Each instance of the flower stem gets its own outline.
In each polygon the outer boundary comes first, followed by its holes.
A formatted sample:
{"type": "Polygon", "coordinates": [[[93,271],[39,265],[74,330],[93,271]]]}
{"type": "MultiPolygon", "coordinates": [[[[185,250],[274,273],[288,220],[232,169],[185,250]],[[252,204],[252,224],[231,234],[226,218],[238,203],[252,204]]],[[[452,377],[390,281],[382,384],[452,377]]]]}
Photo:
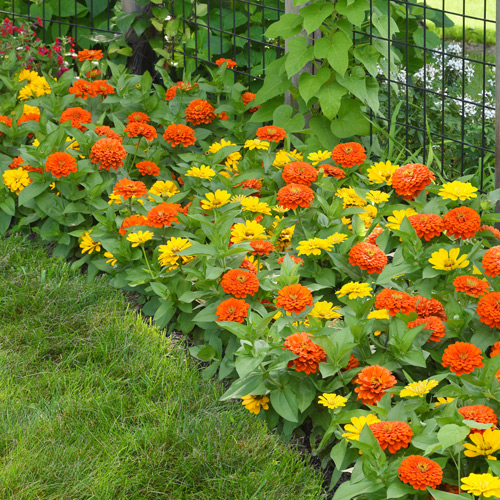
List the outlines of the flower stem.
{"type": "Polygon", "coordinates": [[[150,266],[144,246],[141,245],[141,250],[142,248],[143,253],[149,272],[151,276],[151,278],[154,278],[154,276],[150,266]]]}

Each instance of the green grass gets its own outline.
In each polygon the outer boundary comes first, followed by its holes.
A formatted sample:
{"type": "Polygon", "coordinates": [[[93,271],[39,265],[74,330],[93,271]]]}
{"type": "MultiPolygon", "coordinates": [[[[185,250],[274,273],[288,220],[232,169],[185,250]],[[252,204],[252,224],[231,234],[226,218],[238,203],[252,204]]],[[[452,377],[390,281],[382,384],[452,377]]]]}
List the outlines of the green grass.
{"type": "Polygon", "coordinates": [[[89,284],[84,277],[73,273],[65,262],[49,259],[43,250],[16,236],[0,241],[0,415],[0,499],[5,500],[111,500],[168,499],[175,500],[324,499],[321,476],[298,453],[267,432],[262,423],[240,405],[218,402],[222,389],[218,384],[202,379],[182,346],[171,341],[127,308],[126,300],[103,281],[89,284]]]}
{"type": "MultiPolygon", "coordinates": [[[[465,10],[464,11],[463,0],[444,0],[444,10],[448,12],[453,12],[460,15],[455,15],[447,14],[456,25],[446,29],[445,34],[446,39],[452,39],[460,41],[463,39],[463,27],[465,19],[466,41],[476,43],[483,43],[483,39],[486,25],[486,40],[488,44],[495,45],[495,38],[496,0],[486,0],[486,13],[485,11],[484,0],[465,0],[465,10]],[[484,23],[483,21],[461,17],[460,14],[488,20],[493,22],[484,23]]],[[[443,0],[427,0],[426,4],[437,9],[443,9],[443,0]]],[[[441,30],[434,29],[441,35],[441,30]]]]}

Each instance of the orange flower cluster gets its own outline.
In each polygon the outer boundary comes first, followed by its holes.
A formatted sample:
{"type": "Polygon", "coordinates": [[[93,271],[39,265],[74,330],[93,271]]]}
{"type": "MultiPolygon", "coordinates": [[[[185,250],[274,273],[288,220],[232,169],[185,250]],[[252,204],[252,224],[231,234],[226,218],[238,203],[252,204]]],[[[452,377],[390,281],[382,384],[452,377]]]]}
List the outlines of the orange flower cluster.
{"type": "Polygon", "coordinates": [[[490,356],[491,358],[496,356],[500,354],[500,341],[497,341],[492,347],[492,352],[491,350],[490,356]]]}
{"type": "Polygon", "coordinates": [[[243,190],[244,189],[253,189],[257,191],[257,193],[252,193],[252,197],[253,196],[261,197],[259,192],[262,188],[262,183],[259,179],[253,178],[255,179],[250,179],[241,183],[237,185],[234,186],[237,187],[241,186],[243,190]]]}
{"type": "Polygon", "coordinates": [[[415,296],[416,303],[415,310],[419,317],[425,318],[431,316],[436,316],[445,321],[447,320],[447,316],[445,310],[443,306],[437,299],[433,298],[429,299],[420,295],[415,296]]]}
{"type": "Polygon", "coordinates": [[[409,484],[415,489],[425,491],[428,486],[434,489],[442,482],[443,472],[438,463],[420,455],[411,455],[404,459],[403,459],[398,470],[399,477],[402,482],[409,484]]]}
{"type": "Polygon", "coordinates": [[[148,193],[148,189],[144,183],[140,181],[134,181],[127,179],[122,179],[116,183],[113,190],[113,194],[122,196],[124,201],[133,197],[139,198],[146,195],[148,193]]]}
{"type": "MultiPolygon", "coordinates": [[[[243,103],[245,106],[255,99],[256,95],[255,93],[247,92],[246,92],[242,94],[242,99],[243,103]]],[[[261,105],[250,108],[248,111],[251,113],[255,113],[260,107],[260,106],[261,105]]]]}
{"type": "Polygon", "coordinates": [[[68,153],[62,152],[56,152],[48,156],[45,165],[45,170],[52,173],[56,178],[66,177],[71,173],[77,171],[77,164],[75,158],[68,153]]]}
{"type": "MultiPolygon", "coordinates": [[[[478,423],[486,424],[490,423],[494,427],[498,422],[497,417],[493,409],[485,405],[481,404],[475,404],[477,405],[465,406],[458,409],[458,413],[465,419],[474,421],[478,423]]],[[[478,433],[483,434],[486,429],[471,429],[470,434],[474,433],[478,433]]]]}
{"type": "Polygon", "coordinates": [[[124,132],[128,137],[135,137],[140,136],[145,137],[146,140],[151,141],[157,137],[157,133],[156,129],[152,126],[142,122],[131,122],[125,127],[124,132]]]}
{"type": "Polygon", "coordinates": [[[103,58],[103,54],[102,50],[94,50],[84,49],[86,50],[79,51],[77,55],[78,55],[78,59],[80,63],[86,60],[92,61],[97,60],[99,60],[103,58]]]}
{"type": "Polygon", "coordinates": [[[214,62],[219,66],[221,66],[225,61],[227,65],[227,68],[232,68],[237,66],[237,63],[234,61],[228,58],[220,58],[214,62]]]}
{"type": "Polygon", "coordinates": [[[456,278],[453,282],[456,291],[463,292],[476,298],[486,293],[490,287],[489,283],[485,280],[480,279],[474,276],[460,276],[456,278]]]}
{"type": "MultiPolygon", "coordinates": [[[[176,95],[178,89],[186,92],[192,90],[193,86],[188,82],[182,81],[180,81],[176,83],[176,85],[171,87],[166,91],[165,98],[168,101],[172,100],[176,95]]],[[[194,86],[197,87],[199,83],[195,83],[194,86]]]]}
{"type": "Polygon", "coordinates": [[[435,175],[424,164],[408,164],[395,170],[392,177],[392,186],[398,195],[402,196],[405,200],[414,200],[425,188],[428,185],[435,179],[435,175]]]}
{"type": "Polygon", "coordinates": [[[280,205],[284,207],[284,208],[295,209],[299,206],[303,208],[309,208],[314,198],[314,191],[310,188],[301,184],[294,184],[289,184],[280,189],[277,194],[277,199],[280,205]]]}
{"type": "Polygon", "coordinates": [[[286,184],[301,184],[309,187],[311,183],[316,181],[318,175],[316,169],[311,165],[305,162],[296,161],[298,162],[292,162],[285,165],[282,172],[282,177],[286,184]]]}
{"type": "Polygon", "coordinates": [[[411,441],[413,434],[411,428],[407,423],[399,421],[383,421],[372,424],[369,426],[374,436],[383,450],[388,449],[391,454],[396,453],[399,449],[408,447],[411,441]]]}
{"type": "Polygon", "coordinates": [[[473,208],[465,207],[459,207],[451,210],[443,216],[444,228],[448,236],[462,239],[471,238],[480,230],[481,224],[480,216],[473,208]]]}
{"type": "MultiPolygon", "coordinates": [[[[361,144],[354,142],[339,144],[333,148],[332,155],[332,159],[335,163],[339,164],[344,168],[351,168],[351,167],[363,164],[366,158],[366,153],[365,149],[361,144]]],[[[320,167],[324,169],[324,166],[320,167]]]]}
{"type": "Polygon", "coordinates": [[[484,323],[492,328],[500,328],[500,292],[491,292],[484,295],[479,301],[477,306],[476,311],[480,318],[480,322],[484,323]]]}
{"type": "Polygon", "coordinates": [[[242,300],[234,298],[229,298],[224,301],[217,307],[216,312],[217,321],[232,321],[240,323],[243,323],[248,314],[249,304],[242,300]]]}
{"type": "Polygon", "coordinates": [[[297,315],[304,311],[308,307],[313,305],[313,300],[312,295],[309,289],[299,284],[294,284],[283,287],[279,290],[276,305],[278,307],[283,307],[286,311],[297,315]]]}
{"type": "Polygon", "coordinates": [[[500,246],[494,246],[486,251],[483,257],[482,262],[482,266],[484,270],[486,275],[493,278],[500,274],[500,246]]]}
{"type": "Polygon", "coordinates": [[[424,329],[432,332],[430,337],[427,342],[433,341],[440,342],[445,335],[446,331],[446,327],[440,317],[434,316],[428,316],[426,317],[419,317],[415,320],[411,321],[407,324],[408,328],[413,328],[419,325],[425,324],[424,329]]]}
{"type": "Polygon", "coordinates": [[[375,302],[375,309],[386,309],[391,316],[395,316],[399,311],[406,315],[415,310],[416,299],[405,292],[389,289],[385,289],[377,294],[375,302]]]}
{"type": "Polygon", "coordinates": [[[259,291],[259,281],[255,273],[247,272],[241,269],[232,269],[225,273],[221,281],[221,285],[225,293],[231,294],[238,298],[244,298],[248,295],[252,296],[259,291]]]}
{"type": "MultiPolygon", "coordinates": [[[[12,119],[7,117],[8,116],[0,115],[0,123],[2,123],[9,127],[13,126],[12,125],[12,119]]],[[[0,136],[4,133],[0,131],[0,136]]]]}
{"type": "Polygon", "coordinates": [[[355,391],[358,395],[357,400],[361,399],[363,404],[374,405],[385,395],[386,390],[394,386],[397,382],[391,371],[386,368],[379,365],[372,365],[364,368],[359,372],[357,378],[352,382],[360,386],[355,388],[355,391]]]}
{"type": "Polygon", "coordinates": [[[311,373],[316,373],[321,362],[326,362],[326,354],[324,350],[310,339],[311,334],[304,332],[297,332],[287,337],[284,343],[283,349],[289,350],[299,357],[288,362],[288,368],[295,366],[295,370],[299,372],[303,371],[308,375],[311,373]]]}
{"type": "Polygon", "coordinates": [[[43,172],[43,168],[41,167],[34,167],[30,165],[25,163],[21,156],[17,156],[19,157],[14,158],[12,162],[9,165],[9,169],[16,169],[21,167],[24,170],[28,172],[36,172],[42,174],[43,172]]]}
{"type": "Polygon", "coordinates": [[[349,360],[347,364],[341,371],[345,371],[353,369],[358,367],[359,365],[359,360],[360,359],[356,358],[351,352],[349,360]]]}
{"type": "Polygon", "coordinates": [[[387,263],[387,258],[385,254],[378,246],[365,242],[359,242],[352,247],[349,253],[349,263],[355,266],[359,266],[362,270],[366,270],[369,274],[376,273],[381,273],[387,263]]]}
{"type": "Polygon", "coordinates": [[[489,225],[483,225],[480,227],[480,231],[488,231],[492,232],[495,237],[500,239],[500,231],[494,227],[489,225]]]}
{"type": "Polygon", "coordinates": [[[80,107],[73,107],[65,110],[61,115],[60,119],[60,123],[64,123],[67,121],[71,121],[71,126],[80,130],[84,131],[88,129],[82,124],[91,123],[91,114],[86,110],[80,107]]]}
{"type": "Polygon", "coordinates": [[[94,68],[89,71],[87,71],[86,76],[88,78],[96,78],[96,77],[101,75],[102,74],[101,70],[97,68],[94,68]]]}
{"type": "Polygon", "coordinates": [[[162,137],[175,148],[178,144],[182,144],[185,147],[195,144],[196,140],[195,136],[194,131],[191,127],[181,124],[170,124],[166,129],[162,137]]]}
{"type": "Polygon", "coordinates": [[[104,125],[102,126],[97,126],[92,130],[100,137],[104,136],[108,138],[117,140],[121,142],[122,142],[122,136],[111,129],[109,126],[104,125]]]}
{"type": "Polygon", "coordinates": [[[17,125],[20,125],[29,121],[34,121],[39,122],[40,120],[40,115],[36,113],[26,113],[28,114],[23,114],[17,121],[17,125]]]}
{"type": "Polygon", "coordinates": [[[264,240],[252,240],[254,241],[250,241],[250,246],[252,247],[253,251],[252,250],[252,255],[269,255],[269,251],[274,251],[275,249],[274,245],[268,241],[264,240]]]}
{"type": "Polygon", "coordinates": [[[476,368],[481,369],[484,365],[480,349],[471,343],[463,342],[456,342],[456,343],[448,346],[444,351],[441,364],[444,368],[449,366],[450,370],[460,376],[464,373],[469,374],[476,368]]]}
{"type": "Polygon", "coordinates": [[[142,112],[133,112],[127,117],[126,121],[129,123],[135,122],[142,123],[147,123],[150,121],[150,117],[146,114],[142,112]]]}
{"type": "Polygon", "coordinates": [[[152,227],[161,228],[167,226],[171,226],[172,223],[178,223],[177,215],[181,212],[182,208],[180,204],[163,202],[158,205],[150,210],[147,215],[147,218],[152,227]]]}
{"type": "Polygon", "coordinates": [[[288,136],[285,130],[279,127],[273,126],[264,126],[266,127],[261,127],[257,129],[256,134],[259,140],[262,140],[272,142],[279,142],[288,136]]]}
{"type": "Polygon", "coordinates": [[[143,161],[136,164],[136,167],[143,177],[144,176],[149,175],[156,176],[160,175],[160,170],[156,163],[149,161],[145,160],[147,161],[143,161]]]}
{"type": "Polygon", "coordinates": [[[381,235],[384,231],[384,229],[380,227],[375,227],[372,232],[368,235],[366,236],[364,241],[371,244],[376,245],[376,241],[379,235],[381,235]]]}
{"type": "Polygon", "coordinates": [[[127,154],[121,142],[121,141],[105,137],[98,140],[92,147],[90,153],[91,163],[99,164],[99,170],[106,169],[108,172],[111,168],[116,170],[123,165],[123,161],[127,154]]]}
{"type": "Polygon", "coordinates": [[[409,217],[408,219],[412,226],[415,230],[419,238],[423,237],[426,241],[430,241],[432,238],[437,237],[441,235],[444,229],[444,225],[443,220],[439,215],[435,214],[417,214],[409,217]]]}
{"type": "MultiPolygon", "coordinates": [[[[294,263],[297,264],[303,265],[304,263],[305,262],[301,259],[293,255],[289,254],[289,256],[294,263]]],[[[278,264],[282,264],[284,262],[285,256],[286,255],[284,255],[280,257],[277,262],[278,264]]]]}
{"type": "Polygon", "coordinates": [[[132,215],[125,218],[122,223],[119,229],[119,233],[123,236],[126,234],[126,230],[131,227],[141,226],[152,227],[152,225],[146,217],[141,215],[132,215]]]}
{"type": "Polygon", "coordinates": [[[256,264],[253,263],[253,262],[246,258],[245,257],[239,267],[241,269],[245,269],[254,274],[257,274],[258,270],[256,264]]]}
{"type": "Polygon", "coordinates": [[[208,124],[212,123],[216,118],[215,109],[208,101],[200,99],[195,99],[189,103],[185,111],[185,116],[186,122],[191,122],[193,125],[208,124]]]}
{"type": "Polygon", "coordinates": [[[323,171],[325,176],[331,176],[337,179],[341,179],[346,177],[346,172],[341,169],[335,166],[327,164],[322,164],[324,165],[319,166],[320,171],[322,169],[323,171]]]}
{"type": "Polygon", "coordinates": [[[100,95],[104,96],[115,93],[114,88],[104,80],[94,80],[93,82],[82,80],[84,79],[77,79],[69,89],[69,93],[74,95],[85,100],[90,97],[92,98],[100,95]]]}

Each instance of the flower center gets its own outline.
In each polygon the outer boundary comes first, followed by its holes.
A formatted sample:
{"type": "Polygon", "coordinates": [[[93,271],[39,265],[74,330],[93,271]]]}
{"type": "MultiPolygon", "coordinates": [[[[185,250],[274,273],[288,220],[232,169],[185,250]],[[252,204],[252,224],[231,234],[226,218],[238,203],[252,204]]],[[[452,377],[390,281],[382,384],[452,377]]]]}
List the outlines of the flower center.
{"type": "Polygon", "coordinates": [[[348,154],[352,153],[353,149],[354,148],[349,147],[345,147],[344,150],[345,153],[348,154]]]}
{"type": "Polygon", "coordinates": [[[467,360],[469,357],[469,353],[460,353],[459,356],[459,358],[463,360],[467,360]]]}
{"type": "Polygon", "coordinates": [[[418,470],[422,472],[427,472],[428,467],[427,464],[423,463],[418,463],[417,466],[418,470]]]}
{"type": "Polygon", "coordinates": [[[246,280],[246,276],[244,275],[238,275],[236,278],[240,283],[244,283],[246,280]]]}

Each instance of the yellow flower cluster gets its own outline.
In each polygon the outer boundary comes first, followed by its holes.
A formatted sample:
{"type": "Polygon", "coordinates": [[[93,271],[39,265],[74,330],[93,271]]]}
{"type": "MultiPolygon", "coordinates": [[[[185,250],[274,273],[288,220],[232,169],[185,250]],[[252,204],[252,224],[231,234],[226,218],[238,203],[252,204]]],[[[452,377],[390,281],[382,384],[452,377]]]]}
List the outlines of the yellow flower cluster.
{"type": "Polygon", "coordinates": [[[36,72],[26,70],[22,70],[19,76],[19,81],[27,80],[28,82],[19,92],[18,100],[27,100],[32,98],[36,98],[51,93],[51,89],[49,84],[43,76],[39,76],[36,72]]]}
{"type": "Polygon", "coordinates": [[[26,172],[22,167],[12,170],[6,170],[3,174],[3,182],[11,192],[13,192],[17,195],[28,185],[32,182],[27,171],[26,172]]]}
{"type": "Polygon", "coordinates": [[[158,196],[162,198],[168,198],[180,192],[175,184],[171,181],[156,181],[152,186],[149,191],[152,194],[158,196]]]}
{"type": "Polygon", "coordinates": [[[201,165],[200,167],[193,167],[187,171],[186,176],[189,177],[194,177],[198,178],[211,180],[215,177],[216,173],[212,168],[205,165],[201,165]]]}
{"type": "Polygon", "coordinates": [[[192,244],[187,238],[173,237],[164,245],[159,245],[159,252],[158,261],[163,266],[169,266],[168,271],[178,268],[179,266],[179,261],[180,259],[183,266],[196,258],[195,256],[179,256],[178,253],[192,246],[192,244]]]}
{"type": "Polygon", "coordinates": [[[303,155],[295,150],[288,152],[281,150],[276,152],[274,161],[273,161],[272,165],[279,169],[283,168],[287,164],[291,162],[298,161],[303,161],[303,155]]]}
{"type": "Polygon", "coordinates": [[[271,215],[271,211],[269,206],[266,202],[261,202],[259,198],[250,196],[251,197],[244,197],[240,202],[244,210],[265,215],[271,215]]]}
{"type": "Polygon", "coordinates": [[[400,165],[392,165],[390,161],[386,162],[379,162],[369,167],[368,172],[368,178],[371,184],[375,183],[380,184],[384,183],[391,187],[392,183],[392,176],[396,170],[400,165]]]}
{"type": "Polygon", "coordinates": [[[297,247],[298,255],[321,255],[321,250],[330,251],[334,245],[342,242],[347,239],[347,235],[340,233],[335,233],[329,237],[324,239],[318,238],[313,238],[308,240],[300,241],[297,247]]]}
{"type": "Polygon", "coordinates": [[[94,251],[99,252],[100,252],[101,248],[101,243],[93,240],[90,235],[90,232],[85,232],[82,236],[82,238],[79,246],[80,246],[82,253],[84,255],[87,251],[90,256],[94,251]]]}

